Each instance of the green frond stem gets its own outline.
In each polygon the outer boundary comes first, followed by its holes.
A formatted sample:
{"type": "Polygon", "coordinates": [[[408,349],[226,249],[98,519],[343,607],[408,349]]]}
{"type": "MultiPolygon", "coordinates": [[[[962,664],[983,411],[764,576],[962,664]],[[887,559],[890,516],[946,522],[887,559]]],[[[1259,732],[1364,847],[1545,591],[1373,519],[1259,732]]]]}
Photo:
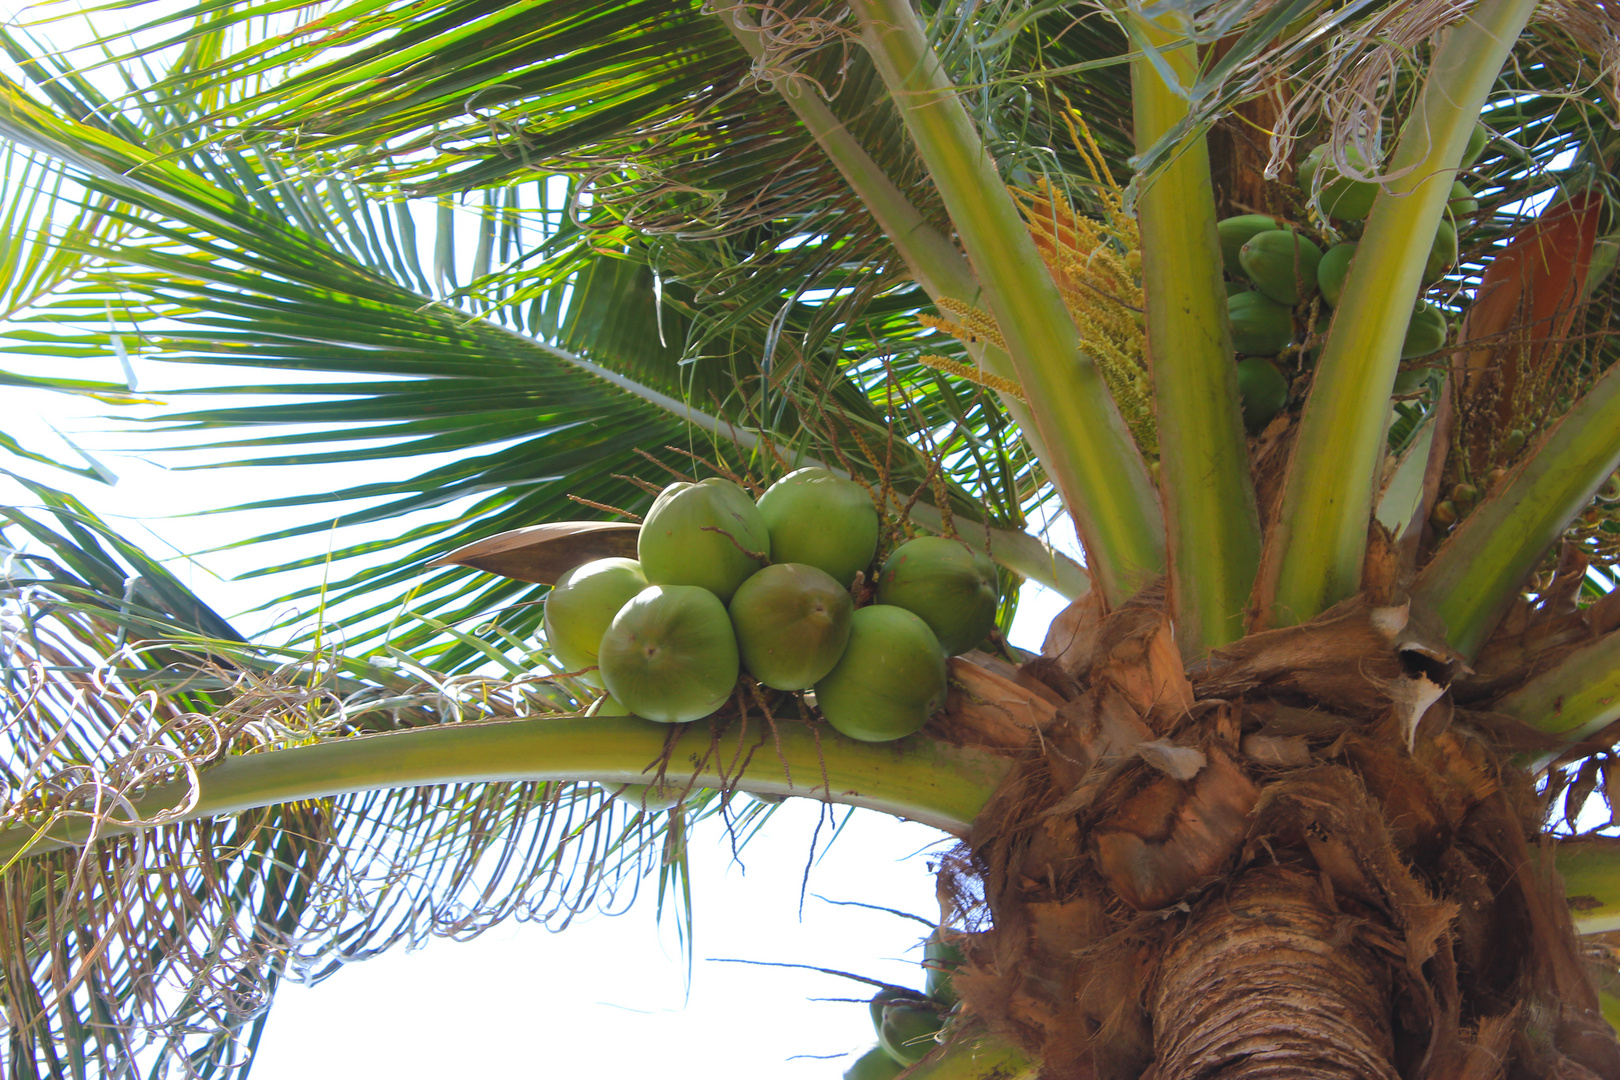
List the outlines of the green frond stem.
{"type": "Polygon", "coordinates": [[[1303,414],[1288,473],[1278,523],[1268,540],[1259,598],[1272,626],[1304,622],[1359,589],[1375,480],[1385,453],[1385,428],[1403,337],[1420,288],[1425,263],[1462,155],[1487,94],[1537,0],[1482,0],[1440,39],[1416,110],[1405,126],[1389,169],[1396,175],[1382,187],[1362,237],[1303,414]]]}
{"type": "Polygon", "coordinates": [[[1096,583],[1110,604],[1121,602],[1165,571],[1165,541],[1157,494],[1145,465],[1095,363],[1083,353],[1075,326],[1013,200],[907,0],[854,0],[851,6],[859,22],[864,44],[895,102],[950,215],[981,284],[984,302],[1005,338],[1017,382],[1023,387],[1045,452],[1041,460],[1076,523],[1096,583]]]}
{"type": "MultiPolygon", "coordinates": [[[[861,743],[799,723],[780,723],[773,732],[757,721],[712,736],[708,724],[667,725],[631,718],[541,719],[464,723],[340,739],[318,744],[230,757],[199,771],[196,802],[171,820],[222,817],[255,808],[369,790],[467,782],[584,781],[610,786],[649,783],[650,767],[669,751],[666,783],[805,797],[870,808],[963,836],[1011,764],[1009,759],[920,737],[887,744],[861,743]]],[[[19,824],[0,832],[0,867],[20,856],[83,844],[91,833],[89,817],[63,816],[42,830],[19,824]]],[[[184,805],[188,792],[182,783],[147,792],[132,802],[143,821],[184,805]]],[[[115,820],[104,821],[95,834],[103,838],[132,832],[139,827],[115,820]]]]}
{"type": "MultiPolygon", "coordinates": [[[[957,514],[956,519],[962,527],[987,531],[991,557],[1002,566],[1054,590],[1070,600],[1083,595],[1090,589],[1090,578],[1083,566],[1036,538],[1020,531],[985,526],[957,514]]],[[[694,408],[687,403],[557,347],[524,339],[532,345],[682,419],[692,427],[751,451],[761,449],[760,434],[694,408]]],[[[919,500],[911,509],[910,518],[925,529],[938,532],[944,525],[938,509],[919,500]]],[[[800,465],[825,468],[839,475],[848,474],[836,465],[801,457],[800,465]]]]}
{"type": "Polygon", "coordinates": [[[1605,933],[1620,930],[1620,839],[1609,837],[1586,837],[1559,841],[1554,850],[1555,866],[1563,880],[1565,896],[1569,900],[1577,934],[1605,933]]]}
{"type": "MultiPolygon", "coordinates": [[[[1185,657],[1194,658],[1240,637],[1260,558],[1260,525],[1240,415],[1236,372],[1227,321],[1208,147],[1203,132],[1195,132],[1174,149],[1137,197],[1148,347],[1161,452],[1160,481],[1169,550],[1169,569],[1178,643],[1185,657]]],[[[1174,91],[1151,60],[1141,55],[1131,61],[1135,140],[1140,153],[1186,119],[1190,100],[1174,91]]],[[[1199,66],[1196,46],[1151,20],[1138,19],[1129,28],[1187,88],[1197,81],[1199,66]]]]}
{"type": "Polygon", "coordinates": [[[1031,1060],[1027,1054],[1000,1036],[986,1032],[960,1036],[932,1053],[905,1072],[905,1080],[1029,1080],[1039,1072],[1039,1063],[1031,1060]]]}
{"type": "Polygon", "coordinates": [[[1450,645],[1468,659],[1478,652],[1515,596],[1526,587],[1528,577],[1609,475],[1620,466],[1620,364],[1610,368],[1554,427],[1531,456],[1516,468],[1461,524],[1413,583],[1413,603],[1432,610],[1443,622],[1450,645]]]}
{"type": "MultiPolygon", "coordinates": [[[[905,262],[912,277],[937,305],[946,296],[977,300],[982,289],[972,269],[951,241],[928,221],[805,80],[795,77],[794,71],[779,64],[762,73],[803,123],[806,130],[835,166],[905,262]]],[[[715,13],[757,63],[764,55],[763,33],[740,7],[719,9],[715,13]]],[[[1037,459],[1044,461],[1049,457],[1023,396],[993,387],[1037,459]]],[[[994,379],[1017,382],[1010,358],[1000,348],[981,342],[967,345],[974,362],[994,379]]]]}
{"type": "MultiPolygon", "coordinates": [[[[1541,673],[1491,706],[1492,711],[1509,715],[1538,730],[1562,736],[1568,746],[1578,743],[1620,720],[1620,632],[1612,632],[1564,657],[1557,665],[1541,673]]],[[[1535,763],[1543,766],[1555,755],[1543,754],[1535,763]]]]}

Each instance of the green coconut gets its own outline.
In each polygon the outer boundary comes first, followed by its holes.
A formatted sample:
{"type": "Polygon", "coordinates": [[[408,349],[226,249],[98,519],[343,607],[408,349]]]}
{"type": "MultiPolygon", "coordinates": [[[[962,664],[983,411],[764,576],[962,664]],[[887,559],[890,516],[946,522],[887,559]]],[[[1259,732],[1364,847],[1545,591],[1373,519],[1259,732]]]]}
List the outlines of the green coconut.
{"type": "Polygon", "coordinates": [[[898,1000],[916,1001],[916,996],[913,992],[901,990],[897,988],[885,988],[879,990],[869,1001],[869,1010],[875,1034],[881,1029],[883,1008],[898,1000]]]}
{"type": "Polygon", "coordinates": [[[1457,230],[1453,222],[1443,219],[1440,223],[1426,261],[1423,280],[1425,286],[1434,284],[1443,278],[1449,269],[1457,263],[1459,254],[1458,237],[1457,230]]]}
{"type": "Polygon", "coordinates": [[[854,1062],[843,1074],[843,1080],[893,1080],[905,1067],[880,1046],[873,1047],[854,1062]]]}
{"type": "Polygon", "coordinates": [[[772,559],[781,563],[800,563],[817,568],[832,577],[841,587],[849,587],[856,572],[868,569],[876,551],[880,521],[871,496],[859,483],[837,477],[822,467],[795,470],[775,483],[761,497],[757,505],[769,532],[772,559]]]}
{"type": "Polygon", "coordinates": [[[638,555],[649,584],[700,586],[715,594],[723,602],[729,601],[739,585],[764,565],[752,553],[770,557],[769,532],[759,510],[743,489],[724,478],[710,478],[695,484],[677,482],[663,489],[643,522],[638,539],[638,555]]]}
{"type": "Polygon", "coordinates": [[[884,1007],[878,1034],[880,1046],[899,1063],[906,1065],[915,1064],[937,1045],[935,1036],[943,1026],[943,1019],[937,1011],[925,1004],[898,1000],[884,1007]]]}
{"type": "MultiPolygon", "coordinates": [[[[1309,198],[1315,189],[1317,171],[1324,169],[1319,205],[1324,215],[1346,220],[1361,220],[1367,217],[1380,190],[1378,184],[1342,176],[1327,156],[1328,148],[1326,143],[1313,149],[1301,163],[1298,172],[1298,187],[1309,198]]],[[[1359,171],[1366,171],[1366,163],[1359,151],[1347,146],[1345,156],[1349,164],[1359,171]]]]}
{"type": "Polygon", "coordinates": [[[989,557],[958,540],[927,536],[907,541],[892,552],[879,572],[876,603],[901,607],[921,617],[933,631],[946,655],[953,655],[975,647],[994,627],[999,595],[996,569],[989,557]]]}
{"type": "Polygon", "coordinates": [[[1318,282],[1323,298],[1329,306],[1337,307],[1340,299],[1350,266],[1358,245],[1352,241],[1331,246],[1323,255],[1317,267],[1318,282]]]}
{"type": "Polygon", "coordinates": [[[1233,276],[1240,276],[1244,274],[1239,257],[1241,249],[1253,236],[1263,232],[1276,230],[1278,226],[1276,219],[1264,214],[1245,214],[1227,218],[1217,222],[1217,233],[1225,271],[1233,276]]]}
{"type": "Polygon", "coordinates": [[[843,652],[849,636],[853,605],[849,592],[820,568],[798,563],[775,563],[746,580],[733,597],[729,608],[743,667],[761,683],[776,690],[793,691],[808,689],[831,670],[843,652]]]}
{"type": "Polygon", "coordinates": [[[599,663],[602,681],[609,693],[635,716],[669,724],[699,719],[712,713],[727,701],[739,675],[739,659],[735,635],[724,605],[709,589],[687,585],[653,585],[642,591],[619,611],[602,640],[599,663]]]}
{"type": "Polygon", "coordinates": [[[1227,298],[1233,348],[1240,354],[1257,355],[1275,355],[1292,341],[1294,333],[1292,308],[1256,291],[1249,291],[1227,298]]]}
{"type": "Polygon", "coordinates": [[[1447,323],[1442,309],[1422,301],[1419,308],[1410,319],[1402,345],[1401,360],[1431,354],[1444,346],[1447,336],[1447,323]]]}
{"type": "Polygon", "coordinates": [[[1482,155],[1488,144],[1490,136],[1489,129],[1481,122],[1477,122],[1471,133],[1460,162],[1460,168],[1466,170],[1472,168],[1482,155]]]}
{"type": "Polygon", "coordinates": [[[1238,382],[1243,420],[1246,428],[1252,433],[1260,431],[1287,405],[1290,392],[1290,381],[1271,360],[1263,357],[1249,357],[1238,362],[1238,382]]]}
{"type": "Polygon", "coordinates": [[[1318,291],[1318,265],[1322,257],[1322,250],[1315,243],[1292,230],[1271,230],[1253,236],[1241,249],[1239,258],[1245,273],[1258,290],[1277,302],[1291,306],[1307,300],[1318,291]]]}
{"type": "Polygon", "coordinates": [[[959,945],[946,937],[944,930],[936,928],[924,941],[925,988],[930,998],[948,1007],[955,1005],[958,999],[952,980],[954,974],[965,959],[963,951],[959,945]]]}
{"type": "Polygon", "coordinates": [[[1448,197],[1447,212],[1455,219],[1470,218],[1479,212],[1479,202],[1472,190],[1463,182],[1459,180],[1453,183],[1448,197]]]}
{"type": "Polygon", "coordinates": [[[932,713],[944,705],[946,690],[946,658],[928,624],[907,609],[878,603],[858,610],[852,616],[849,643],[833,670],[815,685],[816,702],[829,724],[844,735],[861,741],[882,742],[902,738],[920,729],[932,713]]]}
{"type": "MultiPolygon", "coordinates": [[[[566,571],[557,581],[545,600],[543,621],[548,644],[566,671],[583,671],[596,667],[601,639],[615,615],[631,599],[648,586],[638,561],[620,558],[608,558],[585,563],[566,571]]],[[[601,686],[598,673],[587,671],[579,677],[594,686],[601,686]]]]}

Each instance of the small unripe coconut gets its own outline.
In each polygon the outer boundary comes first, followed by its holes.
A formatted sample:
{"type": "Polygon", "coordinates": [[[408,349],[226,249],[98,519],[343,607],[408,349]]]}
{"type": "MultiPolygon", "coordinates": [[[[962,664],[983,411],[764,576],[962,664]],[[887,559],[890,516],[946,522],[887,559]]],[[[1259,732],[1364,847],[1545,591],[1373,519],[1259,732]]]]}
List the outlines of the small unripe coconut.
{"type": "Polygon", "coordinates": [[[921,617],[933,631],[946,655],[954,655],[976,646],[994,627],[999,594],[995,565],[987,556],[956,539],[926,536],[910,540],[893,550],[879,573],[876,603],[901,607],[921,617]]]}
{"type": "Polygon", "coordinates": [[[1420,305],[1419,309],[1410,319],[1402,345],[1401,356],[1402,360],[1434,353],[1445,345],[1448,329],[1444,311],[1438,307],[1425,302],[1420,305]]]}
{"type": "Polygon", "coordinates": [[[769,531],[772,558],[779,563],[801,563],[821,570],[847,589],[857,572],[869,568],[878,543],[879,518],[871,496],[859,483],[835,476],[826,469],[812,467],[795,470],[772,485],[761,497],[757,505],[769,531]]]}
{"type": "Polygon", "coordinates": [[[1314,297],[1318,289],[1318,266],[1323,254],[1319,245],[1291,230],[1271,230],[1254,235],[1241,249],[1240,260],[1246,275],[1260,292],[1280,303],[1292,306],[1314,297]]]}
{"type": "Polygon", "coordinates": [[[1467,513],[1477,502],[1479,494],[1478,489],[1473,485],[1465,482],[1461,482],[1453,486],[1451,493],[1451,500],[1461,513],[1467,513]]]}
{"type": "Polygon", "coordinates": [[[769,532],[757,507],[742,488],[724,478],[710,478],[696,484],[680,483],[670,484],[657,498],[643,523],[638,538],[638,556],[649,584],[699,586],[715,594],[723,602],[729,601],[739,585],[763,565],[753,554],[770,557],[769,532]]]}
{"type": "Polygon", "coordinates": [[[1444,278],[1447,272],[1457,263],[1459,255],[1458,235],[1456,227],[1451,221],[1442,219],[1440,223],[1426,261],[1423,279],[1424,286],[1432,285],[1444,278]]]}
{"type": "Polygon", "coordinates": [[[965,956],[960,946],[948,938],[944,930],[936,928],[924,941],[925,988],[929,997],[947,1007],[954,1006],[959,998],[952,983],[953,975],[963,962],[965,956]]]}
{"type": "Polygon", "coordinates": [[[1436,504],[1431,512],[1430,523],[1439,531],[1444,532],[1456,523],[1459,517],[1457,507],[1449,500],[1442,500],[1436,504]]]}
{"type": "Polygon", "coordinates": [[[1276,230],[1279,226],[1274,218],[1261,214],[1246,214],[1227,218],[1217,222],[1217,233],[1225,271],[1235,276],[1242,276],[1244,272],[1240,259],[1241,248],[1254,236],[1263,232],[1276,230]]]}
{"type": "Polygon", "coordinates": [[[1472,168],[1486,149],[1490,136],[1489,129],[1481,122],[1477,122],[1471,133],[1460,162],[1460,168],[1465,170],[1472,168]]]}
{"type": "Polygon", "coordinates": [[[1516,454],[1524,448],[1527,438],[1525,431],[1519,427],[1510,430],[1504,438],[1502,446],[1504,453],[1510,456],[1516,454]]]}
{"type": "Polygon", "coordinates": [[[1294,329],[1292,308],[1256,291],[1247,291],[1228,297],[1228,307],[1232,344],[1238,354],[1270,356],[1279,352],[1293,340],[1294,329]]]}
{"type": "Polygon", "coordinates": [[[792,691],[808,689],[829,672],[841,656],[847,642],[854,608],[849,592],[823,570],[799,563],[775,563],[749,578],[736,591],[729,608],[743,665],[756,680],[773,689],[792,691]]]}
{"type": "Polygon", "coordinates": [[[944,704],[946,689],[946,659],[933,632],[921,618],[902,608],[878,604],[857,610],[852,618],[849,642],[834,669],[815,685],[817,704],[830,725],[844,735],[861,741],[882,742],[902,738],[920,729],[932,713],[944,704]]]}
{"type": "MultiPolygon", "coordinates": [[[[1348,220],[1360,220],[1368,217],[1379,191],[1379,184],[1342,176],[1328,156],[1328,147],[1324,144],[1313,149],[1300,164],[1297,175],[1299,188],[1307,197],[1313,193],[1317,171],[1324,169],[1320,200],[1321,211],[1327,216],[1348,220]]],[[[1359,171],[1366,171],[1364,158],[1354,146],[1348,146],[1345,152],[1345,158],[1351,166],[1359,171]]]]}
{"type": "Polygon", "coordinates": [[[1272,361],[1264,357],[1248,357],[1238,362],[1238,382],[1243,420],[1246,428],[1252,433],[1260,432],[1287,404],[1290,391],[1289,381],[1272,361]]]}
{"type": "Polygon", "coordinates": [[[1352,241],[1331,246],[1323,255],[1317,267],[1318,283],[1324,300],[1331,306],[1337,306],[1341,297],[1348,271],[1358,245],[1352,241]]]}
{"type": "Polygon", "coordinates": [[[938,1012],[924,1004],[900,1000],[884,1006],[882,1023],[879,1029],[879,1044],[897,1061],[906,1065],[915,1064],[937,1045],[935,1037],[943,1025],[943,1019],[938,1012]]]}
{"type": "MultiPolygon", "coordinates": [[[[609,558],[585,563],[566,571],[557,581],[545,600],[543,621],[548,645],[567,671],[580,671],[596,667],[601,639],[618,611],[648,585],[637,560],[609,558]]],[[[598,673],[589,671],[579,677],[594,686],[601,686],[598,673]]]]}
{"type": "Polygon", "coordinates": [[[635,716],[672,724],[699,719],[713,713],[727,700],[740,674],[736,638],[725,608],[712,591],[696,586],[652,585],[628,602],[614,619],[602,641],[599,662],[602,681],[611,695],[635,716]]]}
{"type": "Polygon", "coordinates": [[[1453,183],[1449,195],[1446,209],[1453,219],[1472,218],[1479,210],[1479,203],[1472,190],[1463,182],[1459,180],[1453,183]]]}
{"type": "Polygon", "coordinates": [[[879,1045],[873,1047],[854,1062],[843,1074],[843,1080],[893,1080],[905,1067],[879,1045]]]}

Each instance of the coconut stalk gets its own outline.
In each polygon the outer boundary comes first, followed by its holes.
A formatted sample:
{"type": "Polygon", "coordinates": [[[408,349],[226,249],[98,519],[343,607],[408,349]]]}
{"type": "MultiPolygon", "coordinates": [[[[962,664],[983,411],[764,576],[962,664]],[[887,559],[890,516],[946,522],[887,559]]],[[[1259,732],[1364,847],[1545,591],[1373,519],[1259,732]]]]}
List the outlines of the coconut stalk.
{"type": "Polygon", "coordinates": [[[1408,320],[1420,290],[1424,266],[1467,142],[1488,93],[1537,2],[1533,0],[1482,0],[1444,34],[1434,56],[1418,107],[1404,129],[1359,246],[1300,422],[1276,527],[1268,538],[1258,593],[1263,620],[1277,626],[1302,622],[1355,593],[1360,588],[1369,519],[1378,470],[1384,458],[1389,401],[1408,320]]]}
{"type": "MultiPolygon", "coordinates": [[[[1260,559],[1260,527],[1239,410],[1239,396],[1227,318],[1206,135],[1196,130],[1167,153],[1165,163],[1146,177],[1136,201],[1141,233],[1147,338],[1161,451],[1160,482],[1170,555],[1169,570],[1178,644],[1184,656],[1192,658],[1237,639],[1244,633],[1243,619],[1260,559]]],[[[1126,23],[1141,46],[1131,65],[1137,151],[1144,152],[1186,119],[1191,104],[1184,91],[1198,79],[1197,46],[1176,34],[1164,18],[1156,22],[1143,18],[1126,23]],[[1180,82],[1179,88],[1166,83],[1167,71],[1180,82]],[[1144,53],[1156,52],[1157,64],[1144,53]]]]}
{"type": "Polygon", "coordinates": [[[1006,342],[1012,368],[1029,404],[1037,434],[1050,453],[1041,460],[1076,524],[1092,576],[1108,604],[1119,604],[1165,570],[1164,531],[1154,485],[1096,364],[1082,350],[1078,332],[995,166],[907,0],[856,0],[852,3],[864,44],[892,97],[944,202],[983,290],[984,300],[1006,342]]]}
{"type": "Polygon", "coordinates": [[[1569,746],[1584,741],[1620,719],[1620,632],[1613,632],[1562,658],[1556,666],[1532,678],[1492,705],[1493,711],[1509,715],[1538,730],[1561,736],[1569,746]]]}
{"type": "Polygon", "coordinates": [[[798,724],[780,724],[774,733],[746,732],[740,723],[713,740],[707,726],[665,725],[639,719],[596,718],[472,722],[354,737],[226,758],[198,770],[196,788],[182,781],[155,788],[129,800],[139,820],[107,813],[97,817],[65,812],[42,824],[15,824],[0,832],[0,868],[19,858],[175,822],[232,815],[255,808],[379,789],[468,782],[533,781],[593,782],[606,786],[650,783],[655,777],[648,764],[671,760],[667,782],[685,787],[732,787],[763,794],[805,796],[875,809],[962,836],[1007,769],[1004,758],[919,737],[896,746],[859,743],[798,724]]]}

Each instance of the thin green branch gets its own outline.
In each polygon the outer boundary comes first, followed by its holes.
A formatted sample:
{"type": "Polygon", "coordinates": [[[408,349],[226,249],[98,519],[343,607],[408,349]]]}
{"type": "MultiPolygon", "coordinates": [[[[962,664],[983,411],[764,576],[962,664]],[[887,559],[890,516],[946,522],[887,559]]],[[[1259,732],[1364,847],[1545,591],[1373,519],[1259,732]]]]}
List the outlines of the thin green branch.
{"type": "MultiPolygon", "coordinates": [[[[1208,147],[1201,131],[1184,140],[1150,178],[1138,198],[1148,345],[1161,450],[1160,481],[1168,539],[1170,578],[1178,643],[1184,656],[1196,657],[1240,637],[1261,554],[1259,519],[1239,411],[1239,394],[1227,321],[1208,147]]],[[[1166,83],[1164,73],[1145,56],[1131,61],[1136,146],[1142,152],[1187,118],[1190,102],[1166,83]]],[[[1184,88],[1192,85],[1200,74],[1196,46],[1145,18],[1131,26],[1184,88]]]]}
{"type": "MultiPolygon", "coordinates": [[[[860,743],[798,723],[777,725],[774,733],[760,724],[738,725],[712,739],[708,724],[668,726],[643,720],[591,718],[475,722],[341,739],[313,745],[226,758],[200,772],[196,803],[173,820],[221,817],[259,807],[370,790],[451,783],[517,781],[586,781],[609,785],[649,782],[650,767],[669,749],[668,781],[704,787],[734,786],[758,793],[817,798],[877,810],[963,835],[1005,773],[1010,760],[924,738],[913,738],[902,745],[860,743]]],[[[17,824],[0,832],[0,867],[18,857],[85,843],[93,823],[89,817],[64,815],[44,829],[17,824]]],[[[183,783],[152,790],[132,802],[143,820],[184,805],[188,791],[183,783]]],[[[128,819],[104,821],[94,834],[103,838],[137,831],[128,819]]]]}
{"type": "Polygon", "coordinates": [[[1383,186],[1361,239],[1303,415],[1288,473],[1279,520],[1268,541],[1259,598],[1272,624],[1293,624],[1308,619],[1359,590],[1376,475],[1385,456],[1385,429],[1402,343],[1430,249],[1461,157],[1487,94],[1537,0],[1482,0],[1440,39],[1417,109],[1406,125],[1390,165],[1394,177],[1383,186]]]}
{"type": "MultiPolygon", "coordinates": [[[[1493,711],[1507,714],[1538,730],[1562,736],[1568,746],[1593,736],[1620,719],[1620,632],[1612,632],[1563,658],[1555,667],[1541,673],[1491,706],[1493,711]]],[[[1540,761],[1543,765],[1553,755],[1545,755],[1540,761]]]]}
{"type": "Polygon", "coordinates": [[[854,0],[851,6],[860,23],[864,43],[903,118],[952,219],[980,281],[987,306],[1006,341],[1015,376],[1025,392],[1040,440],[1048,449],[1041,462],[1059,490],[1079,532],[1093,577],[1109,603],[1119,604],[1165,570],[1165,540],[1157,496],[1146,467],[1095,363],[1083,353],[1075,326],[996,167],[906,0],[854,0]]]}
{"type": "Polygon", "coordinates": [[[1415,581],[1412,603],[1431,609],[1443,621],[1449,643],[1467,658],[1476,654],[1533,571],[1575,517],[1620,464],[1620,364],[1610,368],[1545,437],[1537,450],[1464,521],[1415,581]]]}

